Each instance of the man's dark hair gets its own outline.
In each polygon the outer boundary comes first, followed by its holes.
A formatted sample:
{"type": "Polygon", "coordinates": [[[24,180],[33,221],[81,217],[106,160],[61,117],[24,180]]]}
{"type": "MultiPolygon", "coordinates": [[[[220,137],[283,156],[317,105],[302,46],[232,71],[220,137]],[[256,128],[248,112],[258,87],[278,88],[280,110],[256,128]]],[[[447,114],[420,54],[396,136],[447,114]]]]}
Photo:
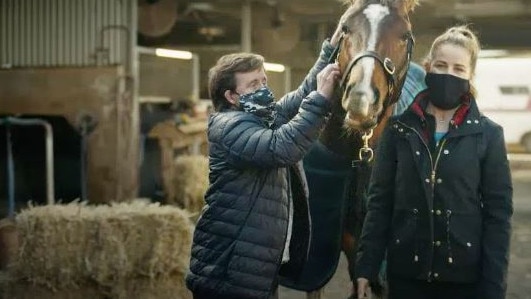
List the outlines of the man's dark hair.
{"type": "Polygon", "coordinates": [[[264,63],[264,59],[261,55],[249,53],[235,53],[222,56],[217,62],[209,71],[209,79],[208,83],[209,95],[212,100],[214,110],[217,111],[230,107],[230,103],[225,99],[224,94],[226,90],[235,90],[236,86],[236,73],[247,73],[262,68],[264,63]]]}

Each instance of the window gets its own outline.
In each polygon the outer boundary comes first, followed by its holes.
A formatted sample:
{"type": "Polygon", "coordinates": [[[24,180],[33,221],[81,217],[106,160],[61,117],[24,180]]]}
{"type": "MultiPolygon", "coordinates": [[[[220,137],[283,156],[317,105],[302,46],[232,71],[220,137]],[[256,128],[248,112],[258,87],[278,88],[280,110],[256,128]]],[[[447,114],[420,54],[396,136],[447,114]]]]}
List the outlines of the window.
{"type": "Polygon", "coordinates": [[[528,95],[530,94],[528,86],[520,85],[516,85],[518,86],[500,86],[500,90],[503,95],[528,95]]]}

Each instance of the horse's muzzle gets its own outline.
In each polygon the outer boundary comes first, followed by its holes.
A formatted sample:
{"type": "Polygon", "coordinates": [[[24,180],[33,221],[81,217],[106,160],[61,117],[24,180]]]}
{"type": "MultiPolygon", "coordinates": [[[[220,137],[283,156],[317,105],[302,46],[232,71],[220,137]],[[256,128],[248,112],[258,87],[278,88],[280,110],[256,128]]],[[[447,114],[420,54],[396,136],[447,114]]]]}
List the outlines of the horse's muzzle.
{"type": "Polygon", "coordinates": [[[361,130],[365,131],[374,128],[377,124],[377,119],[378,119],[376,115],[372,114],[368,116],[364,116],[357,114],[351,114],[351,112],[347,112],[346,117],[345,115],[344,123],[347,128],[357,130],[361,130]]]}

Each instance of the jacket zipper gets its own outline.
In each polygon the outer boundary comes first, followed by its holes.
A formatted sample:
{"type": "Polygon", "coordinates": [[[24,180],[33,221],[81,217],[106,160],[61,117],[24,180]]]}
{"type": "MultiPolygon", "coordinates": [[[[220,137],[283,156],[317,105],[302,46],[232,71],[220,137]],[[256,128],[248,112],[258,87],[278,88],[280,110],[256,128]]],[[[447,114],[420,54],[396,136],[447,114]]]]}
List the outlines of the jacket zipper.
{"type": "MultiPolygon", "coordinates": [[[[419,132],[413,128],[404,124],[398,120],[398,123],[414,132],[419,138],[427,151],[430,159],[431,169],[430,181],[431,189],[431,197],[432,203],[435,195],[434,193],[437,168],[441,153],[447,140],[445,137],[438,146],[438,150],[436,158],[434,163],[433,157],[429,148],[419,132]]],[[[432,239],[431,246],[432,258],[430,262],[429,269],[431,269],[433,265],[434,250],[433,243],[432,239]]],[[[428,281],[431,282],[431,276],[432,272],[430,271],[428,274],[428,281]]],[[[432,219],[433,222],[433,216],[432,219]]]]}
{"type": "MultiPolygon", "coordinates": [[[[274,279],[273,280],[270,290],[269,297],[267,298],[271,297],[275,290],[276,289],[273,289],[276,283],[278,289],[279,284],[278,283],[278,279],[280,267],[282,266],[282,262],[284,254],[285,245],[287,240],[288,235],[289,223],[290,212],[291,206],[290,201],[292,201],[291,180],[291,174],[289,166],[285,169],[287,169],[288,194],[288,223],[285,230],[285,234],[283,245],[283,249],[281,253],[278,261],[274,279]]],[[[287,249],[289,252],[289,247],[287,249]]]]}
{"type": "Polygon", "coordinates": [[[431,179],[432,191],[432,199],[434,195],[434,189],[436,173],[437,168],[440,156],[441,156],[442,149],[443,149],[445,144],[447,140],[445,137],[442,141],[442,143],[440,143],[438,147],[439,147],[435,163],[432,169],[431,179]]]}

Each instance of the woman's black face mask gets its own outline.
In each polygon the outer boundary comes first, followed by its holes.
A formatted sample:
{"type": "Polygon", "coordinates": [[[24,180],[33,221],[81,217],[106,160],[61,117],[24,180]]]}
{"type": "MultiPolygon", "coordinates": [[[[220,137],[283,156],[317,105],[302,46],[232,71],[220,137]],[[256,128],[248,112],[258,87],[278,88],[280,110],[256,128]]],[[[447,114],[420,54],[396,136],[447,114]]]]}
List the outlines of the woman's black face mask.
{"type": "Polygon", "coordinates": [[[432,104],[436,107],[445,110],[449,110],[458,107],[461,103],[461,97],[470,91],[470,86],[469,80],[448,74],[426,73],[425,82],[429,90],[429,98],[432,104]]]}

